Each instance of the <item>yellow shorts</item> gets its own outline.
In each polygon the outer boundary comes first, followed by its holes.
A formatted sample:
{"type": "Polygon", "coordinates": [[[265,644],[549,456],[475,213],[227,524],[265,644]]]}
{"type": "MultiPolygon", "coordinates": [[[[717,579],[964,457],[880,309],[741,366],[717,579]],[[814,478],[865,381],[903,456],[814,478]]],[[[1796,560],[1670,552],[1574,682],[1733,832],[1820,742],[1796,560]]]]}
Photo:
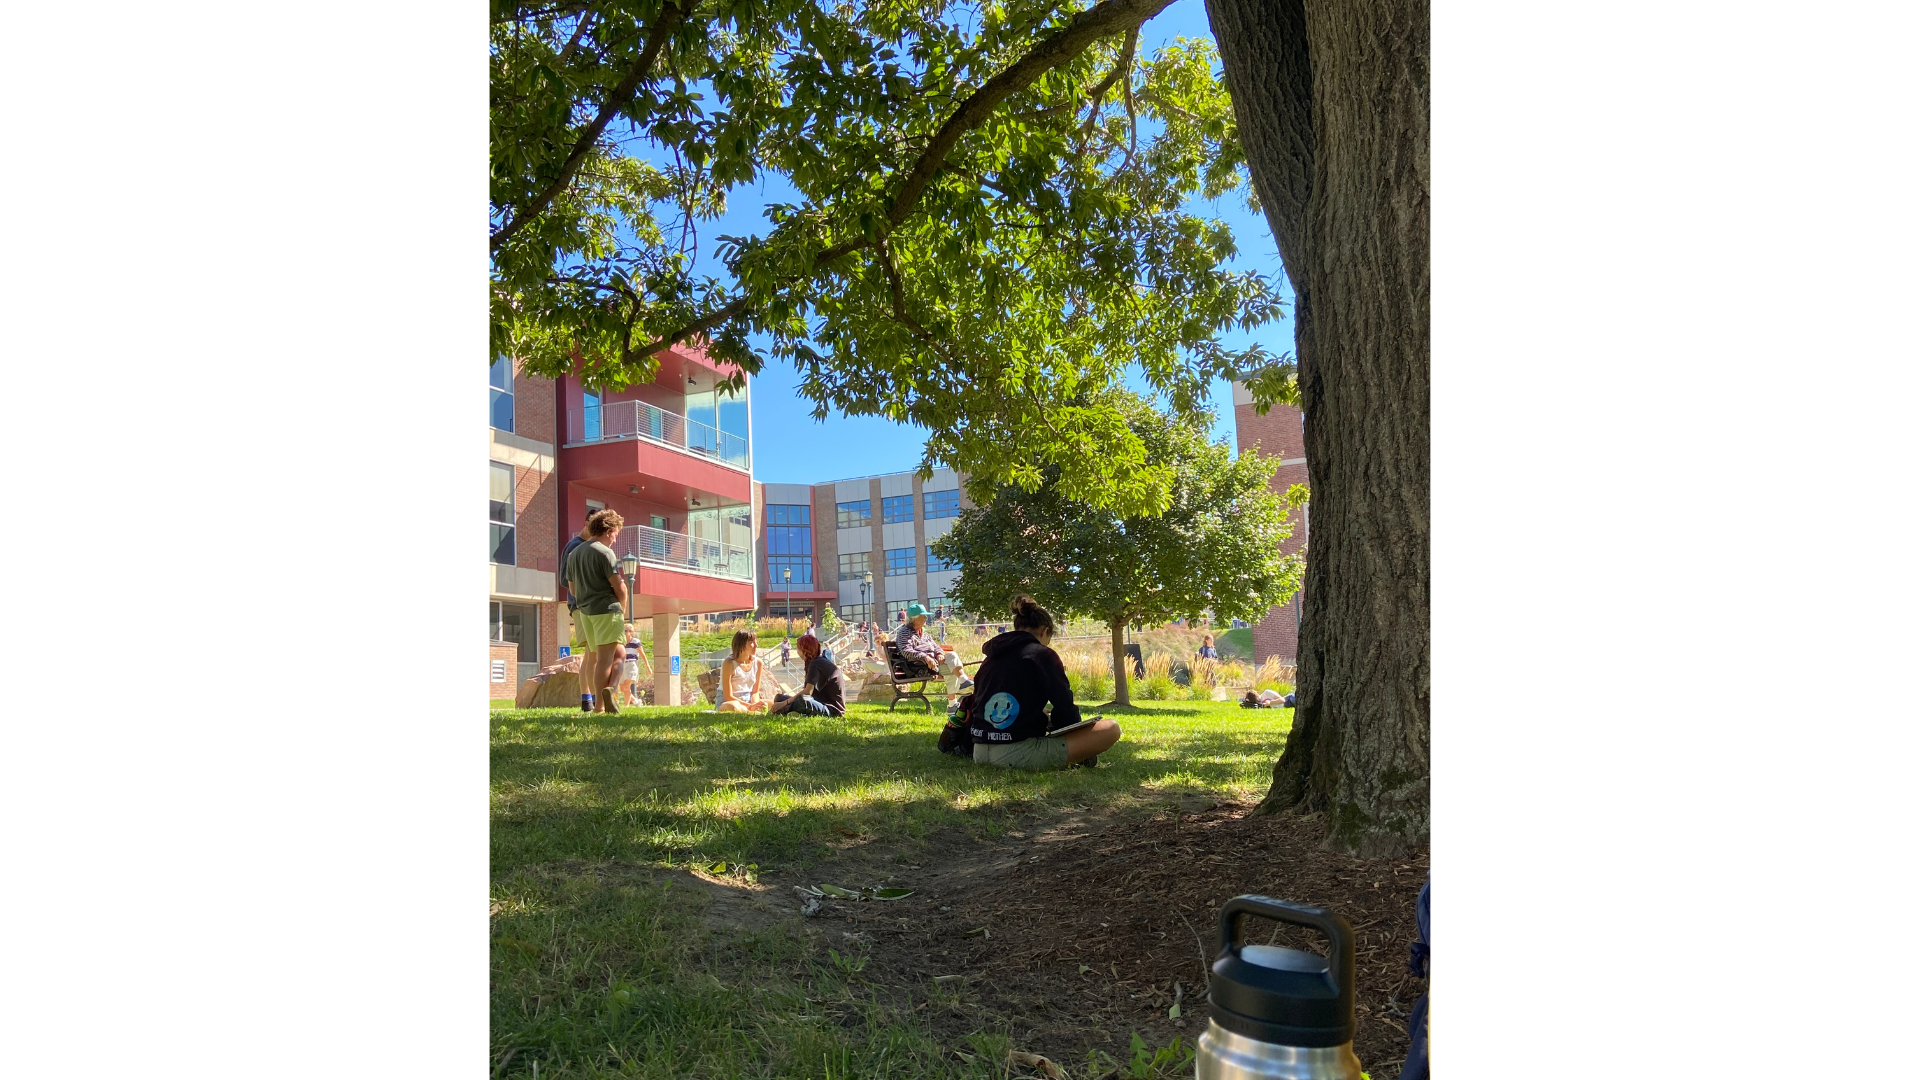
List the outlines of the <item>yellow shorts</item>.
{"type": "Polygon", "coordinates": [[[577,611],[574,616],[575,634],[582,647],[591,649],[604,645],[624,644],[625,639],[624,619],[620,612],[612,612],[600,615],[590,615],[577,611]]]}

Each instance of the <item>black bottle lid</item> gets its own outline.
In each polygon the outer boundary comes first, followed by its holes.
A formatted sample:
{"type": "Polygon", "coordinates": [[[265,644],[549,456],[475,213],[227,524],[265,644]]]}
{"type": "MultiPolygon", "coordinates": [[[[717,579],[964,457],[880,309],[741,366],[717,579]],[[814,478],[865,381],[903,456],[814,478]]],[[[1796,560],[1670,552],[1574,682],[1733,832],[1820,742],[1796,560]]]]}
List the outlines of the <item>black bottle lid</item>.
{"type": "Polygon", "coordinates": [[[1350,924],[1341,916],[1321,908],[1298,905],[1262,896],[1248,895],[1229,899],[1220,912],[1221,954],[1213,966],[1210,982],[1210,1016],[1226,1030],[1268,1043],[1300,1047],[1338,1046],[1354,1039],[1353,938],[1350,924]],[[1320,931],[1329,941],[1329,955],[1323,956],[1302,950],[1235,943],[1235,924],[1242,915],[1257,915],[1320,931]]]}

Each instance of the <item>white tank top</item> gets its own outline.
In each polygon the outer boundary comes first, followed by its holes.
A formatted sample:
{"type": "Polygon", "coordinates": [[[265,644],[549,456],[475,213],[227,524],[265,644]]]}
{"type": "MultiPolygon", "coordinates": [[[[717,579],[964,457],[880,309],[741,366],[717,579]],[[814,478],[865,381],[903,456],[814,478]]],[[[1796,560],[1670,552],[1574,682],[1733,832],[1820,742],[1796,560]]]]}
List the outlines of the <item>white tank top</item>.
{"type": "Polygon", "coordinates": [[[758,682],[761,665],[760,659],[756,656],[751,665],[743,666],[736,661],[734,666],[732,693],[735,698],[742,701],[751,700],[751,696],[758,682]]]}

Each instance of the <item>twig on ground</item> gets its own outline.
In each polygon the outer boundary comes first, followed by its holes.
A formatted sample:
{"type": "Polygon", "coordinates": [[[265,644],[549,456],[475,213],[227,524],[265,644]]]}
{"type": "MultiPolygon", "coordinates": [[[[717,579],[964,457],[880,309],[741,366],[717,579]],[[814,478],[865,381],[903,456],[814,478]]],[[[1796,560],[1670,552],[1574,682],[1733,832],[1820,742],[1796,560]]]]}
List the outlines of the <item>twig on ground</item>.
{"type": "Polygon", "coordinates": [[[1197,948],[1202,970],[1202,985],[1210,987],[1210,969],[1207,961],[1205,949],[1200,937],[1195,929],[1184,913],[1176,909],[1176,913],[1180,916],[1193,935],[1197,948]]]}

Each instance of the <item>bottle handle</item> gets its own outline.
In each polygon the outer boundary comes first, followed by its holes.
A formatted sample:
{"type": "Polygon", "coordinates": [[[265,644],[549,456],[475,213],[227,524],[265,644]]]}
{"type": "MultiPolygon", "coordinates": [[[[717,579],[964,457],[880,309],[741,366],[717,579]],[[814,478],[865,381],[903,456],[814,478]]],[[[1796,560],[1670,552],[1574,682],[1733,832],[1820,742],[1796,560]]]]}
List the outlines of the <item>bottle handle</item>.
{"type": "Polygon", "coordinates": [[[1353,993],[1354,951],[1353,932],[1350,923],[1342,916],[1327,909],[1296,904],[1259,895],[1241,895],[1228,900],[1221,910],[1219,918],[1221,952],[1238,957],[1241,946],[1235,942],[1236,923],[1242,915],[1257,915],[1288,924],[1316,930],[1329,940],[1329,966],[1337,994],[1350,1001],[1353,993]]]}

